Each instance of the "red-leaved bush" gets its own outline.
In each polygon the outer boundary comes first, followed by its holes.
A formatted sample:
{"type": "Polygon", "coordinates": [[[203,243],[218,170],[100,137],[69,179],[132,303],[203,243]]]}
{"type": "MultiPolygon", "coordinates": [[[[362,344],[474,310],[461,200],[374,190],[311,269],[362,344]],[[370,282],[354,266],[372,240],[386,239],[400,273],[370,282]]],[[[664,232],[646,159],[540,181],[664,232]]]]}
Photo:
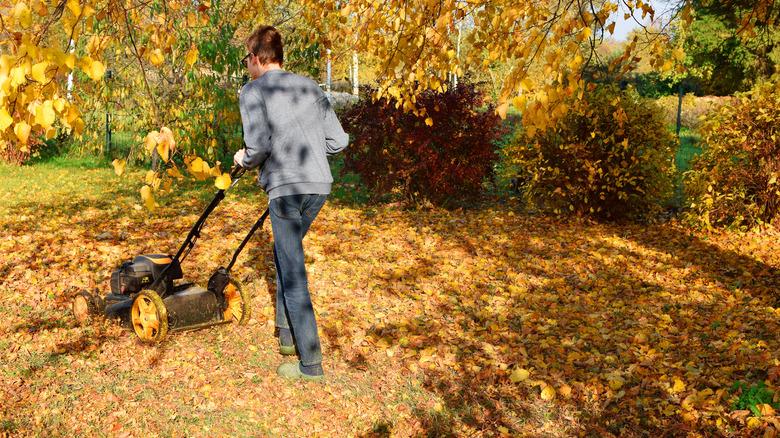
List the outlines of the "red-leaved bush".
{"type": "MultiPolygon", "coordinates": [[[[426,110],[426,115],[419,117],[396,106],[395,102],[383,98],[375,101],[367,96],[347,111],[342,118],[346,131],[351,134],[352,142],[345,155],[345,170],[357,173],[374,195],[381,195],[397,189],[409,200],[427,199],[440,205],[456,199],[466,199],[481,192],[483,179],[488,176],[497,157],[494,143],[502,133],[500,118],[496,116],[492,105],[483,106],[482,94],[471,84],[462,84],[454,89],[441,93],[431,91],[425,92],[417,98],[417,106],[426,110]]],[[[369,96],[373,90],[367,89],[369,96]]]]}

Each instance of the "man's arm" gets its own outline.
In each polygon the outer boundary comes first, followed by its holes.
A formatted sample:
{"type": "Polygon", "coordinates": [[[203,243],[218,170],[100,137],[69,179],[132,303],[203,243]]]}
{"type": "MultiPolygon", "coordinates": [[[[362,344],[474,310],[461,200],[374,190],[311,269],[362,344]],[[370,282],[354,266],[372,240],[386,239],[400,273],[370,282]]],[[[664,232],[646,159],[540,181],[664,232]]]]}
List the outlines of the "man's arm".
{"type": "Polygon", "coordinates": [[[345,149],[349,141],[349,136],[344,131],[338,119],[332,106],[324,93],[318,98],[318,104],[322,113],[326,144],[326,155],[333,155],[345,149]]]}
{"type": "Polygon", "coordinates": [[[239,97],[239,104],[244,133],[245,153],[243,158],[239,164],[246,169],[251,169],[263,165],[265,161],[271,153],[271,132],[269,128],[265,103],[259,92],[245,85],[239,97]]]}

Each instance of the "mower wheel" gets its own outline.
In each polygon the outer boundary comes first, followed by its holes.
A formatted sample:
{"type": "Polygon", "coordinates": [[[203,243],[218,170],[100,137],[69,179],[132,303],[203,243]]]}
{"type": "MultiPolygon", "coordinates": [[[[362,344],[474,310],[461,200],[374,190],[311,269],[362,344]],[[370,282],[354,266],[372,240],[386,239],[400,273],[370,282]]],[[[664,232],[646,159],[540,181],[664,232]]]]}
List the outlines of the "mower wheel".
{"type": "Polygon", "coordinates": [[[225,288],[223,292],[228,305],[223,313],[223,320],[236,322],[240,325],[245,325],[249,320],[251,315],[250,306],[250,300],[249,293],[242,288],[239,282],[231,278],[225,288]]]}
{"type": "Polygon", "coordinates": [[[152,290],[142,290],[135,298],[131,310],[131,320],[134,330],[137,335],[143,342],[152,343],[159,343],[164,339],[168,331],[168,321],[167,310],[164,303],[158,294],[152,290]]]}
{"type": "Polygon", "coordinates": [[[79,325],[83,325],[87,323],[91,317],[98,313],[98,308],[95,297],[87,291],[83,290],[78,293],[74,298],[72,304],[72,312],[79,325]]]}

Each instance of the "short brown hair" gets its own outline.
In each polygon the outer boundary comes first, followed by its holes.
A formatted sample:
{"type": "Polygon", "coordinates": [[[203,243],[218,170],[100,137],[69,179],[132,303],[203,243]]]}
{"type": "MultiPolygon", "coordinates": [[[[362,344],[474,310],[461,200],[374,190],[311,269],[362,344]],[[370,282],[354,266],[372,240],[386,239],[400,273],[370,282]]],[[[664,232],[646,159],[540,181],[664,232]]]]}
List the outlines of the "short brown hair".
{"type": "Polygon", "coordinates": [[[255,30],[246,40],[247,48],[258,57],[261,64],[277,63],[283,65],[283,46],[281,34],[272,26],[268,25],[264,25],[255,30]]]}

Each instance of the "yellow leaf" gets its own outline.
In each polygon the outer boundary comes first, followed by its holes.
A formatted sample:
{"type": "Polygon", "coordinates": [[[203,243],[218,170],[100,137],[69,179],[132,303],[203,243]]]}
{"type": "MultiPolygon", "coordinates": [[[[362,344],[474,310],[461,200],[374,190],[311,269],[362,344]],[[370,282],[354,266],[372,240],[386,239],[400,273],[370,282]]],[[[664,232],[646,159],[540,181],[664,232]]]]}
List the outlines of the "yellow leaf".
{"type": "Polygon", "coordinates": [[[71,54],[64,55],[64,63],[68,68],[72,70],[75,66],[76,61],[76,57],[74,54],[70,53],[71,54]]]}
{"type": "Polygon", "coordinates": [[[167,142],[159,142],[157,145],[157,151],[160,157],[163,161],[163,162],[167,163],[169,159],[169,154],[170,150],[167,142]]]}
{"type": "Polygon", "coordinates": [[[48,9],[45,2],[41,1],[42,2],[37,2],[34,6],[39,16],[44,17],[48,15],[48,9]]]}
{"type": "Polygon", "coordinates": [[[75,17],[79,17],[81,14],[82,10],[80,4],[78,0],[68,0],[66,4],[66,5],[70,11],[75,17]]]}
{"type": "Polygon", "coordinates": [[[104,40],[103,38],[97,35],[92,35],[89,40],[87,44],[86,50],[88,54],[93,55],[98,55],[104,40]]]}
{"type": "Polygon", "coordinates": [[[193,47],[187,52],[185,59],[185,61],[188,66],[192,66],[197,61],[199,53],[197,48],[193,47]]]}
{"type": "Polygon", "coordinates": [[[215,165],[211,170],[210,175],[214,177],[218,177],[221,176],[222,172],[221,173],[220,166],[221,162],[217,161],[215,165]]]}
{"type": "Polygon", "coordinates": [[[153,131],[146,135],[144,142],[144,146],[148,153],[152,153],[155,148],[157,144],[159,132],[157,131],[153,131]]]}
{"type": "Polygon", "coordinates": [[[762,416],[774,416],[775,414],[775,410],[771,405],[764,403],[762,404],[758,404],[757,407],[759,410],[762,416]]]}
{"type": "Polygon", "coordinates": [[[89,71],[89,76],[95,81],[101,80],[105,73],[106,69],[103,63],[99,61],[95,60],[90,64],[89,71]]]}
{"type": "Polygon", "coordinates": [[[14,19],[25,28],[29,27],[32,23],[32,19],[31,12],[29,8],[26,3],[20,1],[15,5],[14,10],[14,19]]]}
{"type": "Polygon", "coordinates": [[[566,384],[564,384],[559,388],[559,392],[563,397],[568,398],[572,395],[571,394],[572,390],[570,386],[566,384]]]}
{"type": "Polygon", "coordinates": [[[201,173],[203,170],[203,165],[205,164],[201,158],[200,157],[196,157],[188,163],[188,170],[193,173],[201,173]]]}
{"type": "Polygon", "coordinates": [[[526,369],[518,368],[512,372],[510,376],[510,380],[511,382],[516,383],[527,380],[530,374],[526,369]]]}
{"type": "Polygon", "coordinates": [[[14,132],[16,136],[22,144],[27,144],[27,143],[31,129],[30,125],[23,121],[21,121],[16,124],[14,128],[14,132]]]}
{"type": "Polygon", "coordinates": [[[754,429],[760,427],[762,423],[760,419],[756,417],[752,417],[748,418],[746,423],[748,428],[750,429],[754,429]]]}
{"type": "Polygon", "coordinates": [[[589,27],[587,27],[583,29],[580,35],[580,40],[582,41],[586,40],[591,37],[592,33],[592,29],[589,27]]]}
{"type": "Polygon", "coordinates": [[[545,386],[541,393],[541,398],[544,400],[548,401],[554,399],[556,394],[555,389],[550,385],[546,385],[548,386],[545,386]]]}
{"type": "Polygon", "coordinates": [[[156,172],[152,170],[149,170],[145,175],[145,180],[146,184],[151,185],[153,186],[157,177],[156,172]]]}
{"type": "Polygon", "coordinates": [[[179,179],[184,177],[183,176],[180,172],[178,168],[174,166],[166,170],[169,176],[179,179]]]}
{"type": "Polygon", "coordinates": [[[53,102],[50,100],[46,100],[43,104],[38,106],[35,110],[35,123],[41,126],[45,129],[49,129],[54,122],[56,117],[56,114],[53,107],[53,102]]]}
{"type": "Polygon", "coordinates": [[[161,65],[164,61],[164,56],[162,52],[159,48],[152,50],[149,55],[149,59],[152,64],[156,66],[161,65]]]}
{"type": "Polygon", "coordinates": [[[141,188],[140,193],[145,205],[148,210],[153,210],[156,205],[151,189],[150,185],[145,185],[141,188]]]}
{"type": "Polygon", "coordinates": [[[673,50],[673,57],[678,61],[683,61],[685,58],[685,53],[683,49],[681,48],[677,48],[673,50]]]}
{"type": "Polygon", "coordinates": [[[425,124],[428,126],[433,126],[433,119],[431,117],[427,117],[425,120],[425,124]]]}
{"type": "Polygon", "coordinates": [[[507,104],[506,102],[499,105],[496,110],[497,114],[503,119],[501,120],[506,119],[506,115],[508,108],[508,102],[507,104]]]}
{"type": "Polygon", "coordinates": [[[27,81],[24,68],[22,66],[18,66],[11,69],[9,75],[10,79],[11,79],[10,83],[11,87],[15,87],[19,85],[23,84],[27,81]]]}
{"type": "Polygon", "coordinates": [[[520,84],[520,89],[525,92],[529,91],[533,88],[534,84],[533,85],[533,80],[527,77],[521,81],[520,84]]]}
{"type": "Polygon", "coordinates": [[[83,134],[85,124],[82,118],[78,117],[71,123],[71,124],[74,131],[79,135],[83,134]]]}
{"type": "Polygon", "coordinates": [[[98,81],[102,78],[104,74],[106,69],[102,62],[95,60],[88,56],[85,56],[81,61],[81,66],[83,71],[94,81],[98,81]]]}
{"type": "Polygon", "coordinates": [[[200,180],[204,180],[208,178],[211,174],[211,169],[207,162],[203,161],[200,157],[196,157],[196,158],[190,161],[188,165],[188,169],[193,175],[196,179],[200,180]]]}
{"type": "Polygon", "coordinates": [[[117,176],[121,176],[124,172],[126,164],[126,160],[122,159],[123,160],[116,159],[111,163],[114,167],[115,172],[117,176]]]}
{"type": "Polygon", "coordinates": [[[37,82],[42,83],[42,84],[46,82],[46,69],[48,65],[47,61],[43,61],[32,66],[31,73],[33,79],[37,82]]]}
{"type": "Polygon", "coordinates": [[[218,189],[223,190],[227,190],[232,182],[229,174],[227,173],[223,173],[222,175],[217,177],[215,180],[215,185],[218,189]]]}
{"type": "Polygon", "coordinates": [[[59,98],[54,101],[54,108],[55,108],[57,112],[61,112],[65,109],[66,100],[62,98],[59,98]]]}
{"type": "Polygon", "coordinates": [[[623,380],[619,378],[613,378],[609,380],[608,384],[610,388],[614,391],[618,391],[623,385],[623,380]]]}
{"type": "Polygon", "coordinates": [[[687,396],[680,404],[683,409],[689,411],[694,409],[694,404],[696,401],[696,395],[695,393],[687,396]]]}
{"type": "Polygon", "coordinates": [[[176,143],[172,131],[166,127],[162,127],[158,135],[158,143],[162,143],[166,145],[169,150],[173,151],[176,143]]]}
{"type": "Polygon", "coordinates": [[[680,379],[675,377],[674,379],[674,383],[671,389],[672,394],[673,393],[679,393],[685,390],[686,387],[684,382],[680,379]]]}
{"type": "Polygon", "coordinates": [[[1,107],[3,108],[0,108],[0,131],[4,131],[9,126],[13,123],[13,119],[10,115],[5,107],[1,107]]]}
{"type": "Polygon", "coordinates": [[[615,28],[616,22],[611,22],[606,28],[606,29],[611,35],[614,34],[614,30],[615,28]]]}

